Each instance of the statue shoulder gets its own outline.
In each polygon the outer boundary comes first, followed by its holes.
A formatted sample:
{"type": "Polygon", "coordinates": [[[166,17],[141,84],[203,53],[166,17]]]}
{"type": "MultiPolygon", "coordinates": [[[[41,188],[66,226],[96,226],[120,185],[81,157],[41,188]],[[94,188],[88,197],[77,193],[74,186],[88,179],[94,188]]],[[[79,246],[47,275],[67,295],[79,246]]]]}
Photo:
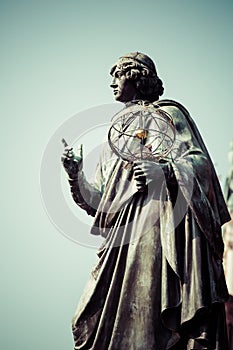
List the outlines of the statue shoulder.
{"type": "Polygon", "coordinates": [[[190,121],[190,116],[188,111],[187,110],[183,105],[176,101],[172,100],[161,100],[157,102],[154,105],[162,109],[167,113],[169,114],[173,121],[173,122],[177,129],[182,130],[182,129],[187,127],[187,117],[190,121]]]}
{"type": "Polygon", "coordinates": [[[189,113],[188,111],[181,103],[174,100],[166,99],[162,100],[160,100],[154,103],[154,105],[164,109],[172,111],[175,114],[179,114],[181,113],[186,116],[190,114],[189,113]]]}

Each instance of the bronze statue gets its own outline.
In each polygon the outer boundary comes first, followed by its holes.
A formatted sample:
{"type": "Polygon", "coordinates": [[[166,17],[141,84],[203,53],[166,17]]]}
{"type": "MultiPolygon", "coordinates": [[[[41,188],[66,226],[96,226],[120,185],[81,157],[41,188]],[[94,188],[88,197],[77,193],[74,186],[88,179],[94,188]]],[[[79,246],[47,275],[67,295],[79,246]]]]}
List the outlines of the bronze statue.
{"type": "MultiPolygon", "coordinates": [[[[159,99],[163,92],[163,84],[159,78],[153,61],[144,54],[136,52],[121,57],[111,69],[112,81],[111,85],[116,100],[124,103],[132,111],[137,104],[170,114],[176,133],[171,152],[164,156],[158,157],[158,161],[150,161],[149,156],[128,163],[123,159],[117,156],[109,145],[105,146],[97,168],[95,184],[88,183],[82,169],[82,147],[76,154],[67,144],[62,160],[69,177],[72,195],[76,203],[94,217],[92,233],[102,235],[105,239],[98,252],[99,261],[93,270],[88,284],[81,299],[72,323],[75,349],[110,350],[159,350],[210,349],[227,350],[227,342],[225,324],[224,303],[228,295],[222,265],[223,244],[221,233],[221,225],[230,220],[214,168],[199,132],[186,109],[178,102],[159,99]]],[[[140,139],[142,151],[147,147],[147,154],[153,151],[155,139],[149,140],[146,130],[151,127],[149,118],[145,128],[136,132],[131,144],[140,139]]],[[[130,111],[128,119],[123,120],[122,138],[131,128],[135,120],[130,111]]]]}

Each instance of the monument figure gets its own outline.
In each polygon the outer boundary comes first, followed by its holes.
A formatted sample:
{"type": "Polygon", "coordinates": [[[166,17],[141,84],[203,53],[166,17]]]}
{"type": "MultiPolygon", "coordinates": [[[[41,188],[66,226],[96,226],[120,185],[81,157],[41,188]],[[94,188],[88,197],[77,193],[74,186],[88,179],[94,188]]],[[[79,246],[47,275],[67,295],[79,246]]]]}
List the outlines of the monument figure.
{"type": "Polygon", "coordinates": [[[154,63],[146,54],[135,52],[119,58],[111,69],[112,81],[111,85],[116,101],[125,103],[125,108],[113,118],[112,126],[114,133],[109,133],[109,141],[102,151],[96,173],[96,181],[91,184],[86,180],[82,165],[83,161],[82,146],[76,152],[66,144],[62,160],[65,169],[68,174],[73,200],[90,215],[94,217],[91,233],[103,235],[104,241],[98,252],[98,262],[92,271],[90,279],[80,301],[72,323],[75,349],[110,350],[159,350],[210,349],[227,350],[224,303],[228,296],[222,265],[223,246],[221,226],[230,219],[216,174],[207,150],[199,133],[187,110],[180,103],[170,100],[160,100],[163,90],[163,84],[157,73],[154,63]],[[162,123],[166,113],[169,127],[162,123]],[[124,160],[124,149],[131,156],[124,160]],[[159,114],[161,122],[156,123],[159,114]]]}

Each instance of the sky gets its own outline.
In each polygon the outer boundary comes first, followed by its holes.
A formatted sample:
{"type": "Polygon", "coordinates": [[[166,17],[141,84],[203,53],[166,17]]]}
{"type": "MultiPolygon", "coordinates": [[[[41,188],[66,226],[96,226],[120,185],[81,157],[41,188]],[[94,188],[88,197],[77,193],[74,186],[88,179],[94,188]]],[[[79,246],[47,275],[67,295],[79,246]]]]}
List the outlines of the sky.
{"type": "Polygon", "coordinates": [[[89,234],[90,219],[72,204],[58,158],[62,152],[62,145],[57,136],[72,137],[78,141],[82,133],[85,154],[96,160],[100,141],[109,116],[122,106],[114,103],[110,86],[109,70],[118,57],[132,51],[139,51],[147,54],[155,61],[158,73],[164,84],[165,90],[164,97],[179,101],[189,110],[203,137],[223,185],[230,166],[227,156],[232,138],[232,117],[230,112],[233,75],[232,63],[233,57],[232,37],[233,33],[233,1],[183,1],[179,0],[149,1],[85,1],[71,0],[11,1],[0,1],[1,78],[0,83],[1,103],[0,107],[2,130],[1,141],[2,161],[1,258],[2,279],[1,296],[1,333],[0,348],[7,350],[30,350],[73,349],[70,323],[77,304],[96,258],[96,242],[89,234]],[[66,207],[76,213],[83,225],[77,228],[85,238],[78,244],[62,231],[48,208],[45,198],[48,190],[50,203],[55,208],[57,204],[57,179],[64,197],[64,213],[60,207],[60,217],[66,221],[66,207]],[[56,168],[47,161],[53,155],[56,159],[56,168]],[[41,181],[41,175],[47,175],[48,183],[44,183],[45,176],[41,181]]]}

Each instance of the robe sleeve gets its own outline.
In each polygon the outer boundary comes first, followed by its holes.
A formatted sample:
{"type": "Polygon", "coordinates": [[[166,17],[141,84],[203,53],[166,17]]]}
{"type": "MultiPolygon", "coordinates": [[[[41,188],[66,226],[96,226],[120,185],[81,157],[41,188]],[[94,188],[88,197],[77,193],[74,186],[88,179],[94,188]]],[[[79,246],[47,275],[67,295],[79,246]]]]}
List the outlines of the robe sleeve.
{"type": "Polygon", "coordinates": [[[78,206],[87,212],[88,215],[95,216],[98,207],[100,202],[103,190],[103,177],[102,172],[101,165],[102,164],[98,163],[95,175],[95,179],[94,183],[89,183],[87,180],[83,171],[79,172],[77,177],[73,179],[69,178],[70,189],[73,199],[78,206]]]}
{"type": "Polygon", "coordinates": [[[182,193],[187,205],[191,210],[196,221],[215,253],[222,258],[223,250],[223,245],[221,233],[221,219],[218,207],[218,199],[216,195],[216,174],[209,156],[205,151],[193,131],[184,114],[176,107],[166,107],[166,111],[172,116],[176,131],[176,139],[170,159],[169,166],[176,179],[178,190],[182,193]]]}

